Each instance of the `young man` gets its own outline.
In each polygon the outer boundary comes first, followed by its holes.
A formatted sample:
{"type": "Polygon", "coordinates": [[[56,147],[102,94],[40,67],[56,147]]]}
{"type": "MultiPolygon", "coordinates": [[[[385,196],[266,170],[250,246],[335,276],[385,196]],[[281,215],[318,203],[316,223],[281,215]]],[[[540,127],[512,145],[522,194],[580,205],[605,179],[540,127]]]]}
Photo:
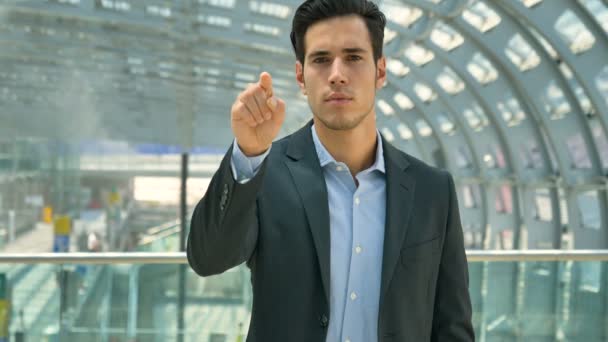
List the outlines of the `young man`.
{"type": "Polygon", "coordinates": [[[190,266],[201,276],[217,274],[246,261],[251,270],[254,300],[248,342],[270,342],[473,341],[467,267],[456,195],[452,178],[447,172],[430,167],[398,150],[383,139],[376,128],[375,94],[386,80],[386,62],[382,50],[385,17],[372,2],[364,0],[308,0],[295,13],[291,38],[296,54],[296,79],[313,112],[313,120],[294,134],[273,143],[285,118],[285,103],[273,95],[271,75],[262,72],[259,81],[239,95],[232,107],[231,120],[235,140],[193,215],[187,251],[190,266]]]}

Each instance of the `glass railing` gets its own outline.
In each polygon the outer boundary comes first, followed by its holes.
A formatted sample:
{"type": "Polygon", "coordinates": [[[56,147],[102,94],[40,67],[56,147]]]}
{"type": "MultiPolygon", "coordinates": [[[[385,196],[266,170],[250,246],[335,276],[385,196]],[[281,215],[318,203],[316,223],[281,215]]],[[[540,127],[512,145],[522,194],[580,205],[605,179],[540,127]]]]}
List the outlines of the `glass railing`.
{"type": "MultiPolygon", "coordinates": [[[[200,278],[188,268],[184,253],[117,253],[73,254],[0,255],[0,272],[7,281],[0,286],[0,336],[7,323],[10,341],[177,341],[244,342],[249,322],[252,297],[248,269],[242,265],[219,276],[200,278]]],[[[470,292],[474,311],[473,320],[478,341],[606,341],[608,336],[608,251],[516,251],[506,252],[476,251],[468,253],[470,276],[470,292]]]]}

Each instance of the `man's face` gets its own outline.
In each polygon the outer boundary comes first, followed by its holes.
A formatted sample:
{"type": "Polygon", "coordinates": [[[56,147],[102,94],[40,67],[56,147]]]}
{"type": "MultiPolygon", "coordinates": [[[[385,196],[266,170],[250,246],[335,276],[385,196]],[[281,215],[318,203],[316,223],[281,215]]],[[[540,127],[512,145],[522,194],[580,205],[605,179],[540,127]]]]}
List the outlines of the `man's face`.
{"type": "Polygon", "coordinates": [[[370,35],[364,20],[357,15],[336,17],[318,22],[309,27],[305,35],[305,61],[303,66],[300,62],[296,62],[296,77],[302,91],[308,97],[308,101],[315,118],[328,128],[334,130],[349,130],[355,128],[371,113],[375,113],[375,95],[376,89],[380,89],[384,83],[386,76],[385,57],[379,58],[377,65],[374,61],[370,35]]]}

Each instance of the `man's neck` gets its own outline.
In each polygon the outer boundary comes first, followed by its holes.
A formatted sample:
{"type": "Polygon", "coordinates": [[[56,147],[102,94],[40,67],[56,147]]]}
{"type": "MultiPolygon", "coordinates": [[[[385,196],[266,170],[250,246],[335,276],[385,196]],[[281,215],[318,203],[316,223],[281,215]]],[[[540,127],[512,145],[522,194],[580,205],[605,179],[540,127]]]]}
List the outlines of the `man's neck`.
{"type": "Polygon", "coordinates": [[[345,163],[348,167],[353,177],[360,172],[370,167],[376,161],[376,151],[377,143],[382,143],[377,138],[377,134],[374,113],[370,113],[358,126],[350,130],[333,130],[328,128],[318,120],[314,120],[314,127],[318,136],[320,141],[329,153],[336,161],[345,163]]]}

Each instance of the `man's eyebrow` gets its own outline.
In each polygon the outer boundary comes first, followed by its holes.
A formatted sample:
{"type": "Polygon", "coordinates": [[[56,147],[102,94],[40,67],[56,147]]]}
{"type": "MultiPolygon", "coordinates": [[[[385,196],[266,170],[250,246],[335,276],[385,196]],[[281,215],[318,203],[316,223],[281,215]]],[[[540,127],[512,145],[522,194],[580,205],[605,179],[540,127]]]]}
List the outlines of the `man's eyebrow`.
{"type": "Polygon", "coordinates": [[[345,53],[362,53],[366,52],[366,50],[362,48],[354,47],[356,48],[346,48],[342,50],[344,54],[345,53]]]}
{"type": "Polygon", "coordinates": [[[330,54],[330,52],[325,50],[319,50],[312,52],[307,56],[310,58],[311,58],[322,56],[326,56],[330,54]]]}
{"type": "MultiPolygon", "coordinates": [[[[357,47],[352,47],[354,48],[344,48],[341,52],[347,54],[358,53],[365,53],[366,51],[365,49],[357,47]]],[[[326,50],[319,50],[312,52],[306,57],[311,58],[323,56],[327,56],[330,55],[330,52],[326,50]]]]}

